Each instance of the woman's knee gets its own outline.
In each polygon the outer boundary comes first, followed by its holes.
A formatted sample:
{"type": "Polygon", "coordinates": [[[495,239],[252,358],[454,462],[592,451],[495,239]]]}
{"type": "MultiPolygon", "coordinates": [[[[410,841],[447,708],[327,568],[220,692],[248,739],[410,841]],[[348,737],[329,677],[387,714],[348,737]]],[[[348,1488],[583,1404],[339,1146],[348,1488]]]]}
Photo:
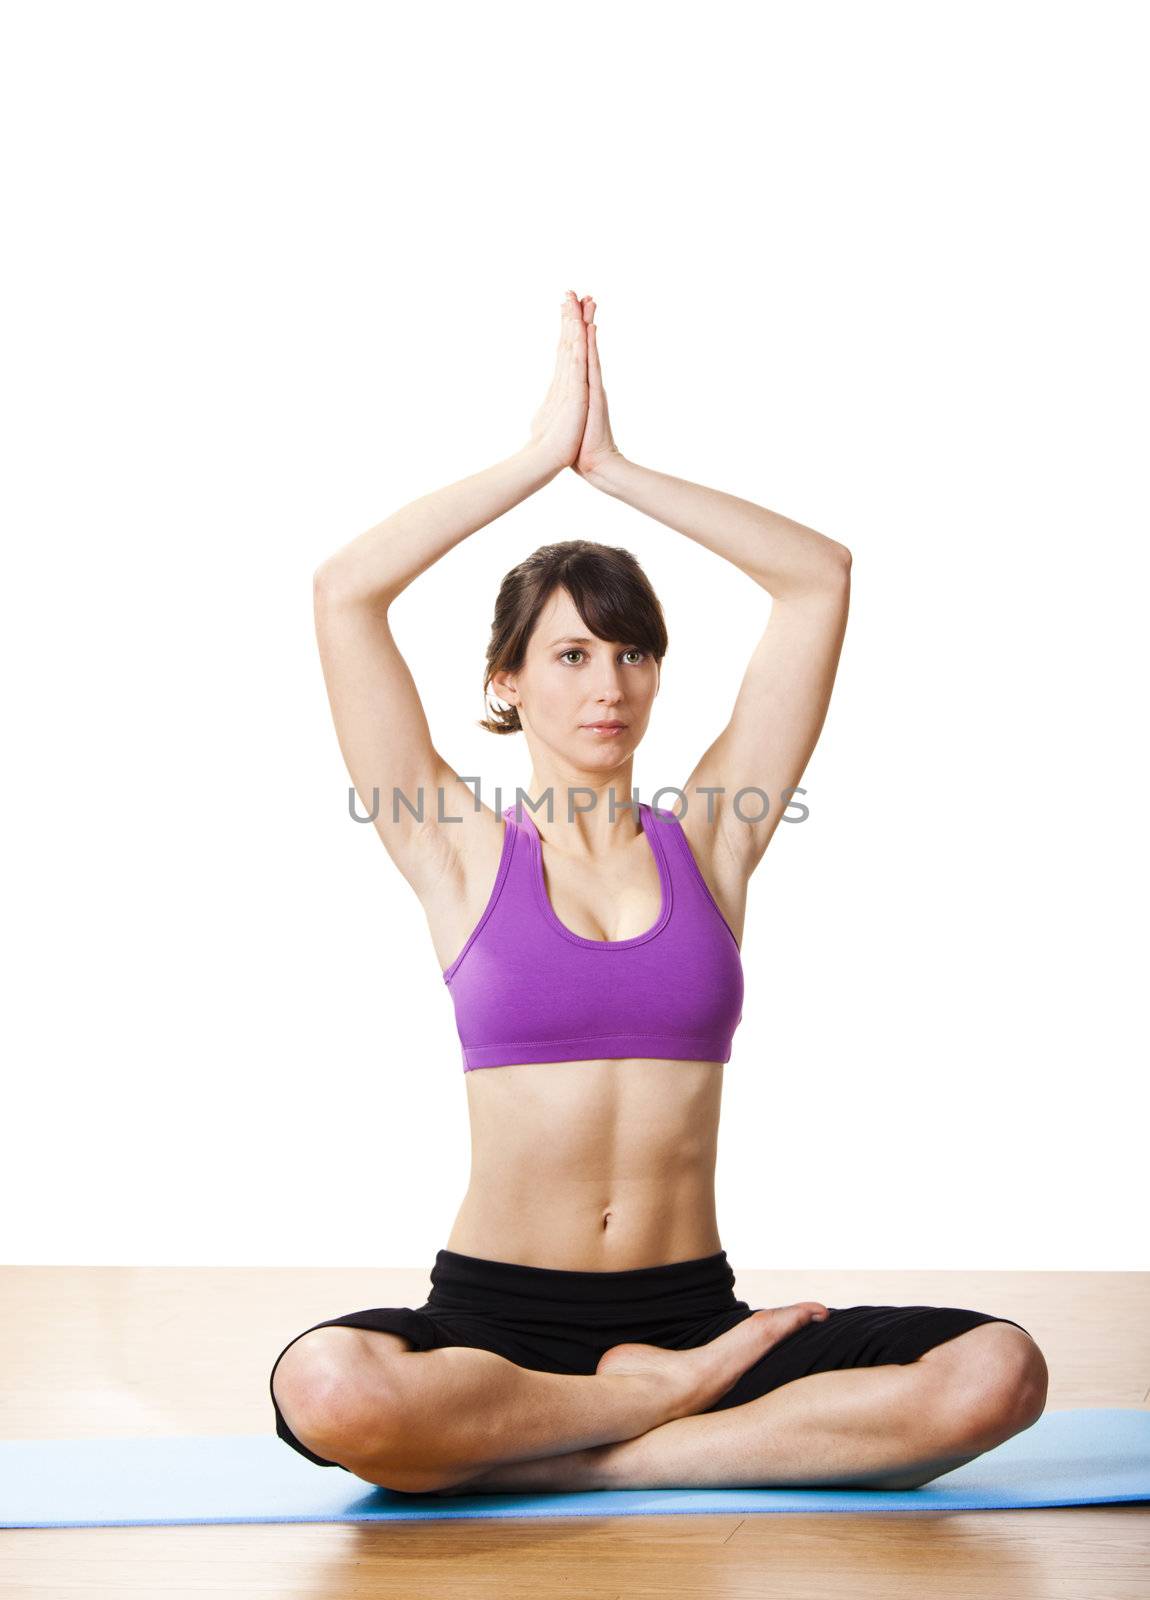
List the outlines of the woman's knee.
{"type": "Polygon", "coordinates": [[[290,1431],[313,1452],[340,1463],[344,1455],[370,1453],[381,1446],[396,1399],[390,1380],[390,1354],[368,1345],[371,1333],[343,1326],[317,1328],[299,1337],[280,1356],[270,1386],[290,1431]]]}
{"type": "Polygon", "coordinates": [[[276,1401],[292,1434],[308,1449],[374,1485],[398,1492],[425,1493],[450,1488],[464,1481],[459,1473],[412,1458],[427,1455],[423,1419],[403,1398],[402,1375],[395,1366],[398,1355],[411,1345],[399,1336],[338,1327],[318,1329],[300,1337],[281,1357],[271,1382],[276,1401]]]}
{"type": "Polygon", "coordinates": [[[1027,1332],[1008,1322],[991,1322],[971,1329],[935,1350],[948,1352],[935,1366],[943,1376],[958,1434],[989,1449],[1033,1425],[1044,1412],[1050,1378],[1043,1352],[1027,1332]]]}

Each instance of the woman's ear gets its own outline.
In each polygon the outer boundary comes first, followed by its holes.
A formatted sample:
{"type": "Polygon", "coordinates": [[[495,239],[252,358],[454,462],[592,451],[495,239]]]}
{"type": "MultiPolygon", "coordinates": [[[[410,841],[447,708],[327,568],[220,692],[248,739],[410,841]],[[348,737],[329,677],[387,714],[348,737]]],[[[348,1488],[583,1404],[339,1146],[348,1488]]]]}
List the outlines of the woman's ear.
{"type": "Polygon", "coordinates": [[[500,673],[491,680],[493,690],[499,699],[510,705],[518,705],[518,696],[514,676],[500,673]]]}

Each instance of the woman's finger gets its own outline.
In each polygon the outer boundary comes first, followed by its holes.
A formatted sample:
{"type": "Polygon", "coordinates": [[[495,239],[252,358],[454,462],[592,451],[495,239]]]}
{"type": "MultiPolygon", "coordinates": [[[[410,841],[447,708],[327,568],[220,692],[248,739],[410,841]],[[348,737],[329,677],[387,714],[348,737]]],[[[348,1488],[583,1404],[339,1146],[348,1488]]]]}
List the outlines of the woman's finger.
{"type": "Polygon", "coordinates": [[[587,353],[589,382],[594,387],[602,387],[602,378],[597,345],[597,326],[592,321],[587,328],[587,353]]]}
{"type": "Polygon", "coordinates": [[[575,380],[581,385],[585,387],[588,379],[588,343],[581,326],[575,350],[574,373],[575,380]]]}
{"type": "Polygon", "coordinates": [[[577,342],[577,350],[581,374],[585,377],[587,356],[586,319],[585,306],[590,297],[588,296],[574,302],[573,309],[579,315],[576,326],[577,342]]]}

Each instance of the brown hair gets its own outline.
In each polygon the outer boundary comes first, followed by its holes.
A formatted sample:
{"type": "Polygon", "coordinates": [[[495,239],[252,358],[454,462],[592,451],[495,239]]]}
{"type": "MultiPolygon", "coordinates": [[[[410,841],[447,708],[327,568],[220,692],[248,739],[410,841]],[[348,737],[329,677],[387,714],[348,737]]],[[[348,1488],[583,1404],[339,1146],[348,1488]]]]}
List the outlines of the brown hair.
{"type": "Polygon", "coordinates": [[[496,673],[520,671],[525,663],[528,641],[549,597],[558,587],[565,587],[591,635],[609,641],[625,641],[648,652],[660,667],[668,649],[668,637],[661,605],[644,571],[630,551],[580,539],[542,546],[506,574],[498,592],[487,655],[483,692],[490,714],[477,725],[495,734],[508,734],[523,730],[517,707],[492,706],[487,690],[496,673]]]}

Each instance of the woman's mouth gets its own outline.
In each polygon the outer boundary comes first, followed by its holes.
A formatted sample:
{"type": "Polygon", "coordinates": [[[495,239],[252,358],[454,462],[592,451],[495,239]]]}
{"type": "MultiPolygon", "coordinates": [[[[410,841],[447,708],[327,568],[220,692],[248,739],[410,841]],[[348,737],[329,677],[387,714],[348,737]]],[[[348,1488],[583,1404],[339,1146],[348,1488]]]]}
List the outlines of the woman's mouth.
{"type": "Polygon", "coordinates": [[[626,725],[618,722],[608,722],[584,725],[585,730],[607,735],[615,734],[624,731],[626,725]]]}

